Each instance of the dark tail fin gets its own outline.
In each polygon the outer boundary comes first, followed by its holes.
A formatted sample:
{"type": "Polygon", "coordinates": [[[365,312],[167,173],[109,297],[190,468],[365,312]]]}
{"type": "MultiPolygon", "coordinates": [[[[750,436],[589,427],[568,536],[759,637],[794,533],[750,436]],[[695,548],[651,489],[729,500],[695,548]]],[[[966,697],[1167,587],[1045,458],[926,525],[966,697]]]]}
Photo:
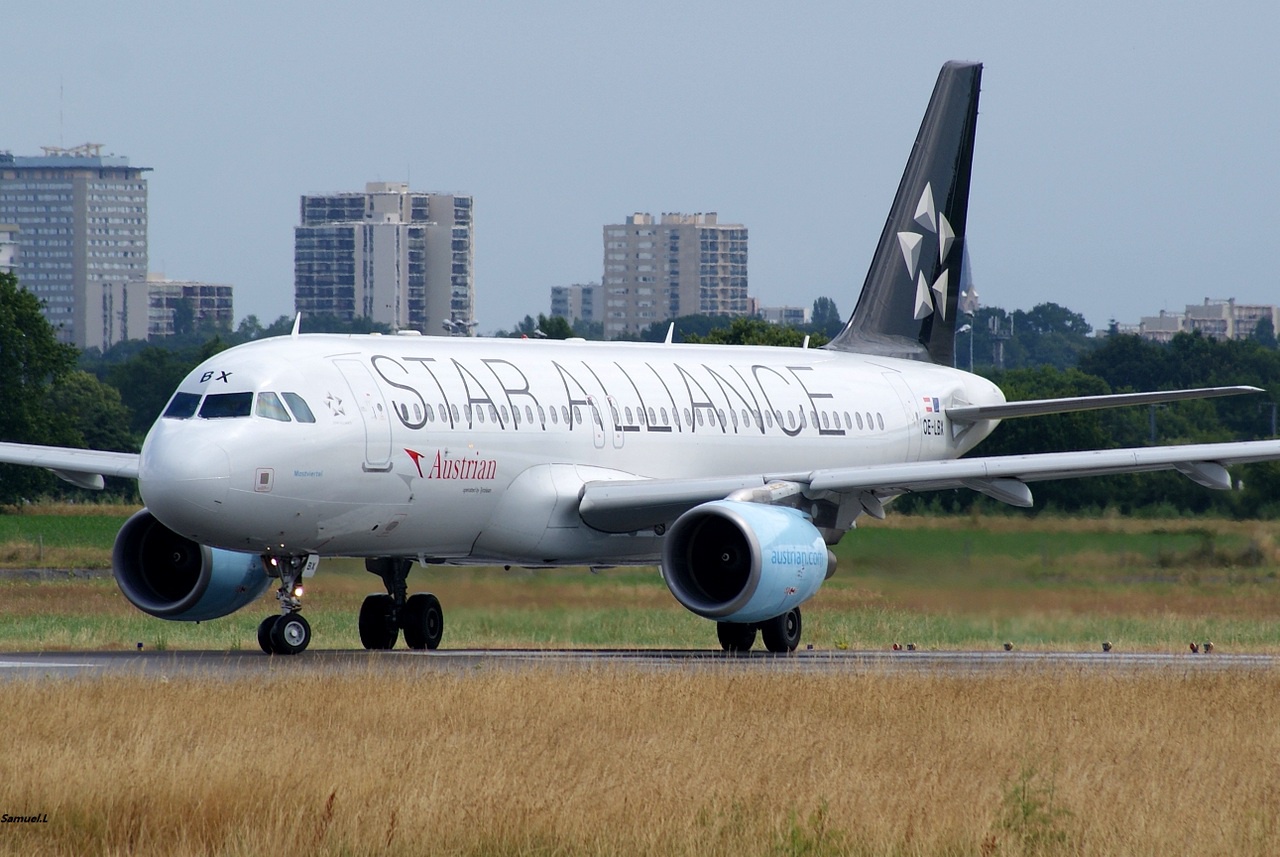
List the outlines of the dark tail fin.
{"type": "Polygon", "coordinates": [[[827,346],[833,349],[925,360],[950,366],[953,362],[955,325],[965,244],[964,238],[982,64],[951,61],[943,65],[856,306],[845,328],[827,346]]]}

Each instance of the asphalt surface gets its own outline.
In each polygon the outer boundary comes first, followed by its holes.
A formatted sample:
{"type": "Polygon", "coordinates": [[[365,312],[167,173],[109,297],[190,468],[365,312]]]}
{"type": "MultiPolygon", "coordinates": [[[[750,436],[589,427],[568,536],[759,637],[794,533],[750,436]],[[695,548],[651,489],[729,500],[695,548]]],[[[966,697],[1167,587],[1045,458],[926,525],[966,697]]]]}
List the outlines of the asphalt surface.
{"type": "Polygon", "coordinates": [[[1190,674],[1219,671],[1240,672],[1265,671],[1280,668],[1280,656],[1220,653],[1142,654],[1114,652],[1107,653],[868,651],[802,650],[787,656],[758,652],[738,656],[707,650],[443,650],[433,652],[400,650],[378,652],[317,650],[294,656],[268,656],[256,651],[176,651],[0,653],[0,681],[138,676],[154,678],[201,677],[225,680],[256,676],[280,678],[300,674],[355,673],[365,671],[472,674],[491,669],[548,670],[616,668],[757,673],[881,674],[910,672],[947,675],[981,675],[1002,672],[1084,674],[1190,674]]]}

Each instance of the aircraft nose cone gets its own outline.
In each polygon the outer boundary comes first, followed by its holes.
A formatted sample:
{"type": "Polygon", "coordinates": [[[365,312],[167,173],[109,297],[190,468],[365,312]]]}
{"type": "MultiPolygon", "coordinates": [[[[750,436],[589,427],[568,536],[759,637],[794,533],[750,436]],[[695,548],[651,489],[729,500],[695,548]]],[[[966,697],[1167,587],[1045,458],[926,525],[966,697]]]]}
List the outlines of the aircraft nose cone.
{"type": "Polygon", "coordinates": [[[170,527],[182,531],[199,528],[189,526],[186,522],[199,519],[222,510],[230,484],[230,461],[227,452],[215,442],[206,440],[175,442],[176,438],[159,438],[144,447],[139,470],[139,490],[148,509],[170,527]]]}

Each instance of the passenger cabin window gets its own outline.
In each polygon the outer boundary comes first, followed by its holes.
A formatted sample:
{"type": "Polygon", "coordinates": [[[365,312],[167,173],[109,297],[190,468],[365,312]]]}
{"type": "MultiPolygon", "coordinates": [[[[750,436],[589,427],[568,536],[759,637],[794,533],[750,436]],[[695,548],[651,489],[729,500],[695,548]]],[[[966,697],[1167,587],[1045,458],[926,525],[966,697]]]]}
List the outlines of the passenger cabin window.
{"type": "Polygon", "coordinates": [[[279,397],[273,392],[258,392],[256,403],[256,414],[260,417],[283,422],[291,422],[290,417],[279,397]]]}
{"type": "Polygon", "coordinates": [[[249,417],[253,402],[253,393],[249,392],[213,394],[206,396],[200,410],[200,417],[207,419],[249,417]]]}
{"type": "Polygon", "coordinates": [[[163,413],[162,417],[177,419],[188,419],[195,415],[201,396],[197,394],[178,392],[173,397],[163,413]]]}

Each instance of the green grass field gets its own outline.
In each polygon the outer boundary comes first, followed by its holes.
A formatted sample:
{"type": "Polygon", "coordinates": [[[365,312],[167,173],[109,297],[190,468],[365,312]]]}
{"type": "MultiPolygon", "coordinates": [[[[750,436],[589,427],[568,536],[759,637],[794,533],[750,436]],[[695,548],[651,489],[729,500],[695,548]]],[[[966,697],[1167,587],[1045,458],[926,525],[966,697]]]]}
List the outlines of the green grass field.
{"type": "MultiPolygon", "coordinates": [[[[1266,522],[1101,520],[993,517],[967,518],[894,518],[861,526],[838,545],[839,571],[804,608],[805,642],[819,649],[875,649],[910,643],[926,648],[996,648],[1008,641],[1021,649],[1094,650],[1106,639],[1122,650],[1182,650],[1189,641],[1212,640],[1225,651],[1280,651],[1280,555],[1273,535],[1280,527],[1266,522]]],[[[593,574],[578,568],[539,571],[434,567],[411,573],[411,591],[435,591],[446,607],[445,647],[502,646],[559,647],[715,647],[714,626],[682,609],[670,596],[655,568],[619,569],[593,574]]],[[[0,650],[162,648],[253,649],[257,623],[276,608],[272,594],[235,615],[197,625],[156,620],[132,609],[108,577],[85,580],[0,579],[0,650]]],[[[115,531],[131,510],[112,508],[95,515],[75,507],[0,517],[0,566],[106,568],[115,531]]],[[[358,648],[356,617],[361,599],[382,585],[355,560],[326,559],[307,585],[306,614],[315,628],[315,647],[358,648]]]]}

